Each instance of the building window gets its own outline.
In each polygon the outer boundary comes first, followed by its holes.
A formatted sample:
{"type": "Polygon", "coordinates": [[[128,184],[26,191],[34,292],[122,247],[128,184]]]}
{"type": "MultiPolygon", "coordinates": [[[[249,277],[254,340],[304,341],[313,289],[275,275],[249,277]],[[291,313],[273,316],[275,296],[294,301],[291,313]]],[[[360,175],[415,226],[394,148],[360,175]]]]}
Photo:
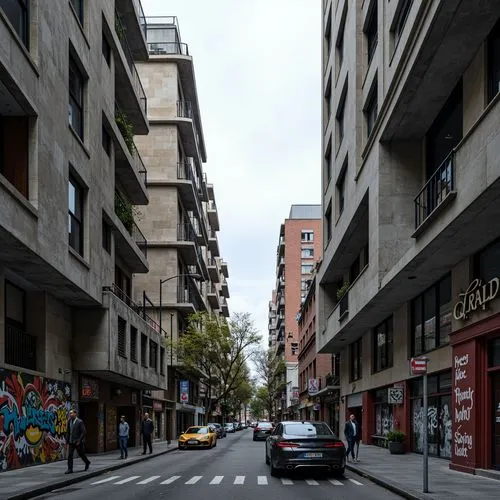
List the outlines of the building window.
{"type": "Polygon", "coordinates": [[[160,347],[160,374],[163,375],[165,374],[165,349],[164,347],[160,347]]]}
{"type": "Polygon", "coordinates": [[[310,242],[314,241],[314,231],[308,230],[303,230],[301,233],[301,241],[304,242],[306,241],[310,242]]]}
{"type": "Polygon", "coordinates": [[[68,198],[69,218],[69,244],[78,254],[83,255],[83,246],[84,222],[83,218],[84,194],[84,188],[70,175],[69,182],[68,198]]]}
{"type": "Polygon", "coordinates": [[[364,111],[366,120],[367,128],[367,137],[370,137],[374,127],[377,118],[378,112],[378,94],[377,75],[375,75],[375,82],[370,92],[364,111]]]}
{"type": "Polygon", "coordinates": [[[155,370],[156,372],[158,368],[158,344],[152,340],[150,340],[149,343],[149,366],[155,370]]]}
{"type": "Polygon", "coordinates": [[[103,124],[102,129],[102,146],[108,156],[112,155],[111,154],[111,137],[107,130],[105,126],[103,124]]]}
{"type": "Polygon", "coordinates": [[[102,221],[102,245],[104,249],[107,253],[111,254],[112,229],[109,223],[103,218],[102,221]]]}
{"type": "Polygon", "coordinates": [[[344,42],[345,30],[347,14],[347,6],[348,2],[346,1],[344,6],[344,10],[343,10],[338,32],[336,43],[336,54],[338,63],[336,67],[336,75],[338,76],[343,63],[344,51],[344,42]]]}
{"type": "Polygon", "coordinates": [[[324,120],[324,124],[325,130],[328,125],[330,119],[331,111],[331,101],[332,97],[331,86],[331,72],[330,74],[324,95],[325,113],[324,120]]]}
{"type": "Polygon", "coordinates": [[[328,186],[331,180],[332,174],[332,162],[331,145],[331,141],[330,139],[325,153],[324,159],[325,173],[326,184],[325,182],[325,191],[328,186]]]}
{"type": "Polygon", "coordinates": [[[69,71],[69,124],[78,136],[83,140],[83,118],[84,114],[83,105],[83,100],[84,78],[80,70],[74,60],[70,56],[69,71]]]}
{"type": "Polygon", "coordinates": [[[325,247],[327,246],[331,239],[332,235],[332,207],[331,200],[326,211],[325,216],[324,222],[325,226],[324,232],[325,236],[325,247]]]}
{"type": "Polygon", "coordinates": [[[309,274],[312,272],[314,265],[312,264],[306,264],[302,263],[301,266],[301,274],[309,274]]]}
{"type": "Polygon", "coordinates": [[[488,102],[490,102],[497,94],[500,90],[500,21],[499,19],[488,38],[487,48],[488,64],[487,70],[488,88],[488,102]]]}
{"type": "Polygon", "coordinates": [[[133,327],[135,326],[130,326],[130,358],[132,362],[136,363],[138,362],[137,353],[137,347],[138,333],[137,328],[133,327]]]}
{"type": "Polygon", "coordinates": [[[331,48],[331,32],[332,26],[331,28],[332,16],[331,9],[330,9],[327,20],[325,28],[324,38],[325,42],[325,66],[328,62],[331,48]]]}
{"type": "Polygon", "coordinates": [[[489,355],[488,366],[493,368],[494,367],[500,367],[500,338],[493,339],[495,340],[490,341],[488,351],[489,355]]]}
{"type": "Polygon", "coordinates": [[[360,274],[362,269],[361,266],[361,255],[359,254],[354,260],[350,267],[349,272],[349,280],[351,284],[355,281],[360,274]]]}
{"type": "Polygon", "coordinates": [[[373,362],[373,371],[377,372],[393,366],[393,317],[389,318],[375,328],[374,333],[374,346],[373,353],[374,357],[373,362]]]}
{"type": "Polygon", "coordinates": [[[345,183],[347,168],[347,162],[344,167],[343,167],[336,184],[337,198],[337,217],[340,217],[344,210],[345,204],[345,183]]]}
{"type": "Polygon", "coordinates": [[[111,47],[105,35],[103,33],[102,38],[102,54],[106,61],[108,66],[112,65],[111,64],[111,47]]]}
{"type": "Polygon", "coordinates": [[[392,28],[394,43],[394,48],[396,48],[402,35],[408,16],[413,0],[400,0],[397,10],[393,30],[392,28]]]}
{"type": "Polygon", "coordinates": [[[451,274],[447,276],[431,287],[412,301],[412,354],[416,356],[424,353],[449,343],[449,338],[451,331],[452,310],[451,297],[451,274]]]}
{"type": "Polygon", "coordinates": [[[141,366],[143,367],[147,367],[147,354],[148,340],[147,336],[141,333],[141,366]]]}
{"type": "Polygon", "coordinates": [[[126,358],[126,326],[127,324],[124,318],[118,317],[118,356],[126,358]]]}
{"type": "Polygon", "coordinates": [[[365,30],[364,31],[366,38],[367,45],[368,65],[369,65],[372,59],[376,49],[378,40],[378,13],[377,0],[373,0],[371,5],[365,30]]]}
{"type": "Polygon", "coordinates": [[[354,342],[350,346],[350,381],[354,381],[359,380],[362,376],[362,338],[361,338],[354,342]]]}
{"type": "Polygon", "coordinates": [[[28,0],[0,0],[0,7],[24,45],[29,49],[29,21],[28,0]]]}
{"type": "Polygon", "coordinates": [[[339,102],[339,103],[336,115],[337,135],[337,152],[340,147],[344,136],[344,125],[345,107],[346,103],[347,95],[348,82],[346,78],[339,102]]]}
{"type": "Polygon", "coordinates": [[[301,258],[313,258],[314,256],[314,248],[302,248],[301,251],[301,258]]]}
{"type": "Polygon", "coordinates": [[[485,283],[489,282],[491,279],[500,277],[500,238],[486,247],[477,254],[475,258],[475,277],[480,278],[485,283]]]}
{"type": "Polygon", "coordinates": [[[70,0],[71,3],[73,7],[77,17],[81,24],[83,25],[84,7],[84,0],[70,0]]]}
{"type": "Polygon", "coordinates": [[[375,435],[380,436],[385,436],[389,432],[393,430],[393,420],[392,416],[393,412],[393,405],[388,403],[388,388],[382,388],[375,391],[374,396],[375,420],[375,435]]]}

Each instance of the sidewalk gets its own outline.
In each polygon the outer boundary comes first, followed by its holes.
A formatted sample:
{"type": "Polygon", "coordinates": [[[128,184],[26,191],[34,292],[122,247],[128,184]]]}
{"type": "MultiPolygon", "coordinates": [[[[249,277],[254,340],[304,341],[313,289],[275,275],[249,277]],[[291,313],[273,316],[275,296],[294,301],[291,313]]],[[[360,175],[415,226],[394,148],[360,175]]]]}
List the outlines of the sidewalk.
{"type": "Polygon", "coordinates": [[[453,498],[460,498],[469,500],[479,498],[483,500],[500,499],[500,481],[474,475],[457,472],[449,469],[449,461],[429,456],[428,494],[422,493],[423,477],[422,468],[423,460],[422,455],[411,453],[403,455],[391,455],[388,450],[374,446],[360,445],[359,454],[360,463],[347,463],[347,469],[355,472],[377,483],[410,500],[449,500],[453,498]]]}
{"type": "Polygon", "coordinates": [[[21,500],[30,498],[83,481],[106,472],[111,471],[162,455],[177,449],[177,439],[168,446],[166,441],[153,442],[153,454],[142,456],[142,446],[128,449],[128,459],[124,460],[119,459],[120,454],[119,450],[101,454],[88,455],[91,465],[88,471],[84,473],[84,464],[75,454],[74,473],[69,475],[64,474],[67,468],[67,464],[65,460],[42,465],[33,466],[0,473],[0,500],[21,500]]]}

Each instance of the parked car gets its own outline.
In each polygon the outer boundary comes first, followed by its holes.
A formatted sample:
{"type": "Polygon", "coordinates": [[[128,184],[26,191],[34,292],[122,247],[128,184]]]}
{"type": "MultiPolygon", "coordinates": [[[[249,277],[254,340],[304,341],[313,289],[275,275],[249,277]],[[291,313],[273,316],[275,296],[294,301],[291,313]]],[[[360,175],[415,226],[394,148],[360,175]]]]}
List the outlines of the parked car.
{"type": "Polygon", "coordinates": [[[217,442],[217,436],[215,428],[211,426],[192,426],[179,436],[178,445],[179,450],[190,448],[211,448],[216,446],[217,442]]]}
{"type": "Polygon", "coordinates": [[[254,428],[253,435],[253,441],[262,440],[266,440],[267,438],[270,434],[273,428],[273,424],[270,422],[258,422],[256,427],[254,428]]]}
{"type": "Polygon", "coordinates": [[[243,428],[241,422],[236,422],[233,424],[235,427],[236,431],[241,431],[243,428]]]}
{"type": "Polygon", "coordinates": [[[216,431],[218,439],[226,437],[226,431],[224,427],[221,424],[217,423],[210,423],[207,425],[214,427],[216,431]]]}
{"type": "Polygon", "coordinates": [[[227,433],[234,433],[236,430],[233,423],[227,423],[223,425],[227,433]]]}
{"type": "Polygon", "coordinates": [[[343,442],[336,437],[328,425],[323,422],[314,422],[286,421],[278,424],[272,433],[268,437],[266,441],[265,460],[270,467],[272,476],[277,476],[282,470],[298,470],[312,467],[328,471],[336,475],[342,476],[345,471],[345,456],[346,450],[343,442]]]}

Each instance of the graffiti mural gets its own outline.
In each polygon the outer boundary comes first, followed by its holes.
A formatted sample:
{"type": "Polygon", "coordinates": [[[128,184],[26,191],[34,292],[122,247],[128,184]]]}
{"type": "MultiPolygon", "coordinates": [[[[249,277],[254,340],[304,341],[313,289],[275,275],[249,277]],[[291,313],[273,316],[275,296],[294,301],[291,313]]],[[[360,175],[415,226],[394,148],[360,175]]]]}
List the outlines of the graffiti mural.
{"type": "Polygon", "coordinates": [[[65,440],[67,428],[68,414],[71,402],[71,386],[67,383],[27,374],[0,369],[0,472],[36,464],[46,463],[64,458],[65,440]]]}

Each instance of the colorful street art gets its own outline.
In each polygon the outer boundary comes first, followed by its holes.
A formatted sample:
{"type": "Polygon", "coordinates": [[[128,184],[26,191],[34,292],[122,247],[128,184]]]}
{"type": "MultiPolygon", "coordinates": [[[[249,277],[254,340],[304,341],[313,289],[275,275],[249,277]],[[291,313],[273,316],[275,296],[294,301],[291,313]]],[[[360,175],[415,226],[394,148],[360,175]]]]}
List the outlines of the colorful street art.
{"type": "Polygon", "coordinates": [[[28,374],[0,369],[0,472],[32,465],[46,463],[59,460],[64,458],[68,417],[71,401],[71,384],[28,374]]]}

